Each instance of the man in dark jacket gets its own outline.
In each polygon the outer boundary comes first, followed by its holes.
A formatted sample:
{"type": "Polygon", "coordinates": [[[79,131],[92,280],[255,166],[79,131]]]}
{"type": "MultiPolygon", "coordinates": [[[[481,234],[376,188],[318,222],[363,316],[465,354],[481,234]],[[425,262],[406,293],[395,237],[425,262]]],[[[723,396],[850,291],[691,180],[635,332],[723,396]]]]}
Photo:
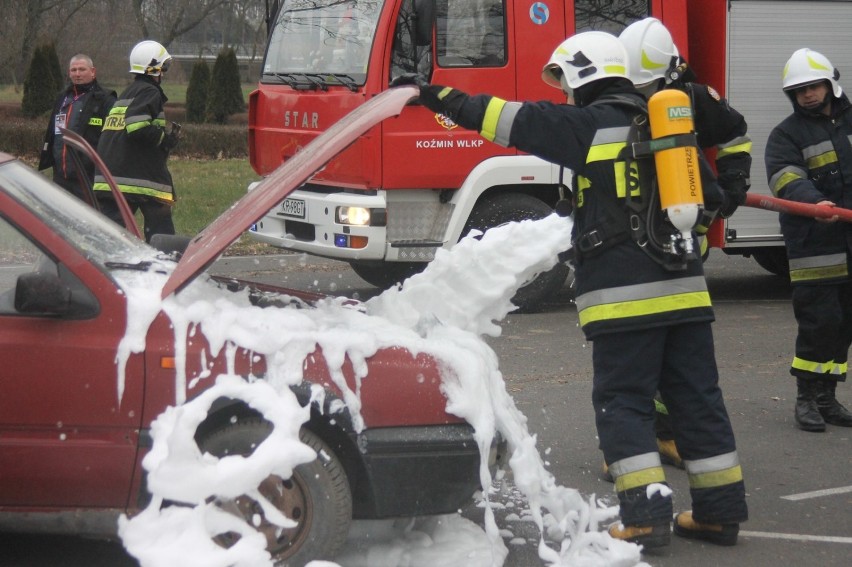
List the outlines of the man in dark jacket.
{"type": "MultiPolygon", "coordinates": [[[[97,147],[105,117],[116,100],[116,91],[107,91],[100,86],[96,79],[96,70],[90,57],[83,54],[77,54],[72,57],[69,64],[69,76],[71,83],[57,98],[45,133],[38,169],[42,170],[53,167],[53,181],[81,199],[85,199],[75,163],[64,143],[59,128],[63,127],[81,135],[91,146],[97,147]]],[[[94,174],[94,165],[83,157],[85,168],[86,182],[91,184],[94,174]]]]}
{"type": "MultiPolygon", "coordinates": [[[[669,544],[673,505],[654,435],[654,395],[658,389],[670,409],[676,437],[689,476],[693,510],[676,515],[675,534],[723,545],[735,545],[740,523],[748,518],[744,484],[730,421],[720,392],[710,324],[714,317],[699,255],[694,250],[694,235],[687,239],[662,216],[659,199],[653,195],[653,183],[642,182],[654,175],[651,157],[634,162],[627,151],[636,120],[647,113],[645,100],[627,77],[627,53],[618,38],[603,32],[583,32],[566,40],[557,48],[543,71],[543,79],[572,97],[576,106],[546,102],[511,102],[487,95],[472,96],[444,86],[421,84],[420,100],[426,107],[502,146],[515,147],[574,171],[574,211],[573,244],[576,272],[576,302],[581,327],[593,346],[593,402],[601,448],[613,474],[620,505],[621,523],[609,527],[610,536],[651,547],[669,544]],[[647,239],[660,234],[668,247],[647,239]]],[[[708,167],[702,169],[705,201],[710,208],[719,208],[724,199],[708,167]]]]}
{"type": "MultiPolygon", "coordinates": [[[[852,415],[835,397],[837,383],[846,379],[849,346],[852,342],[852,282],[850,278],[850,247],[852,243],[852,225],[837,222],[837,217],[818,219],[781,213],[780,219],[789,261],[794,313],[798,323],[798,333],[790,372],[797,380],[797,399],[795,409],[795,422],[801,430],[815,432],[825,431],[827,424],[852,428],[852,415]]],[[[773,129],[768,139],[765,154],[766,170],[773,193],[782,198],[807,203],[850,208],[852,203],[852,106],[838,82],[839,72],[823,54],[804,48],[793,53],[784,68],[782,88],[793,104],[794,112],[773,129]]]]}
{"type": "MultiPolygon", "coordinates": [[[[130,72],[136,75],[134,82],[120,95],[105,121],[102,135],[97,148],[99,154],[120,188],[133,212],[141,210],[144,220],[144,233],[147,242],[155,234],[175,234],[171,210],[176,199],[171,174],[167,167],[167,160],[170,150],[178,143],[179,131],[174,124],[169,130],[163,108],[167,99],[160,85],[163,73],[167,71],[172,58],[162,45],[154,41],[146,40],[136,45],[130,53],[130,72]]],[[[117,223],[123,225],[120,212],[103,177],[99,175],[95,179],[94,187],[103,212],[117,223]]]]}

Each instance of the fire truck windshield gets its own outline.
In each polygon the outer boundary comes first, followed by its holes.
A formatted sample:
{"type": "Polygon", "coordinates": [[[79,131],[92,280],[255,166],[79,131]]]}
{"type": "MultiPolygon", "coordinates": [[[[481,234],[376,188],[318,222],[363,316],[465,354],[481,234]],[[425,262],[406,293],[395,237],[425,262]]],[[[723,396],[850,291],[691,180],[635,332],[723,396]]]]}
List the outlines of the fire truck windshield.
{"type": "Polygon", "coordinates": [[[281,81],[294,87],[307,89],[326,88],[330,85],[363,85],[366,77],[369,54],[383,2],[375,0],[284,0],[271,33],[263,69],[263,82],[281,81]]]}

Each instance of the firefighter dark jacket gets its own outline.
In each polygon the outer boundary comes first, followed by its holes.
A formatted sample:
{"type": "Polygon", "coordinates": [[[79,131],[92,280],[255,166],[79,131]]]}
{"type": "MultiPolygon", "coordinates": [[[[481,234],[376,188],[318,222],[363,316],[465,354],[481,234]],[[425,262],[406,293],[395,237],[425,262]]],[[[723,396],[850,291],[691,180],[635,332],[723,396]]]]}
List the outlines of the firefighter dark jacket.
{"type": "MultiPolygon", "coordinates": [[[[828,199],[840,207],[852,208],[852,106],[844,93],[840,98],[833,99],[831,116],[811,113],[794,104],[795,111],[772,130],[768,139],[765,154],[766,169],[770,187],[776,196],[795,201],[814,204],[828,199]]],[[[852,232],[852,225],[842,222],[826,223],[807,217],[781,213],[780,222],[790,264],[790,276],[792,285],[844,281],[848,279],[847,253],[852,232]]]]}
{"type": "MultiPolygon", "coordinates": [[[[175,200],[172,177],[167,167],[168,146],[163,144],[167,139],[164,106],[167,99],[160,86],[150,77],[140,74],[134,81],[119,97],[106,119],[98,147],[98,152],[118,184],[123,193],[147,196],[169,203],[175,200]]],[[[94,190],[110,191],[101,176],[96,176],[94,190]]]]}
{"type": "MultiPolygon", "coordinates": [[[[746,193],[750,187],[751,152],[752,142],[747,133],[748,127],[744,117],[729,105],[728,101],[710,86],[691,82],[675,82],[668,88],[675,88],[683,91],[689,95],[694,111],[694,124],[699,145],[703,149],[716,149],[715,162],[719,186],[726,192],[725,202],[720,213],[726,218],[732,215],[739,204],[744,202],[746,193]]],[[[712,219],[706,216],[702,220],[699,232],[706,232],[712,219]]]]}
{"type": "MultiPolygon", "coordinates": [[[[104,90],[95,80],[88,85],[81,87],[72,84],[62,91],[55,102],[44,137],[38,169],[42,170],[52,167],[58,169],[53,173],[69,179],[73,177],[74,168],[70,156],[67,155],[61,142],[61,134],[56,133],[57,115],[63,114],[63,121],[66,127],[81,135],[92,147],[97,148],[104,120],[116,100],[116,92],[104,90]],[[58,164],[56,157],[60,159],[58,164]]],[[[87,172],[91,181],[94,166],[89,162],[87,172]]]]}
{"type": "MultiPolygon", "coordinates": [[[[612,201],[623,207],[625,192],[623,149],[627,144],[630,125],[646,102],[627,80],[615,80],[589,104],[583,107],[547,102],[509,102],[487,95],[468,96],[458,91],[448,92],[435,85],[421,90],[421,101],[432,110],[445,113],[461,126],[478,131],[485,138],[501,145],[514,147],[570,169],[576,174],[573,238],[576,247],[578,237],[613,225],[612,201]]],[[[576,300],[581,327],[589,340],[603,333],[637,330],[686,322],[710,322],[714,317],[700,258],[689,262],[684,270],[669,271],[648,255],[628,236],[609,243],[598,252],[586,255],[576,266],[576,300]]],[[[710,170],[703,168],[703,182],[706,206],[718,209],[723,198],[710,170]]]]}

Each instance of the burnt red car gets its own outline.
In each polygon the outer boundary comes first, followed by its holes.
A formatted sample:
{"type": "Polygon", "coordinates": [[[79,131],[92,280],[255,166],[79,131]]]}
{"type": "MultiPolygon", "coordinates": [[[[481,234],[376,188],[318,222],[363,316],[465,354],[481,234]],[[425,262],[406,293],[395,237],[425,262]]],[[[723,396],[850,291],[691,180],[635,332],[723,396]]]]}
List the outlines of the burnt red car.
{"type": "MultiPolygon", "coordinates": [[[[117,349],[126,329],[129,306],[118,282],[121,271],[157,269],[139,257],[173,263],[173,257],[160,253],[11,156],[0,153],[0,476],[0,529],[114,535],[119,515],[140,510],[148,501],[142,460],[151,444],[150,423],[176,399],[174,330],[162,311],[148,329],[144,352],[129,355],[121,393],[117,392],[117,349]]],[[[366,429],[356,434],[347,411],[332,413],[328,407],[341,397],[319,348],[305,360],[305,382],[295,390],[304,406],[308,404],[311,383],[325,387],[325,408],[314,407],[300,435],[321,457],[297,469],[292,479],[268,478],[263,490],[298,527],[280,532],[263,522],[272,556],[290,565],[332,556],[344,540],[352,518],[384,518],[453,512],[466,504],[479,486],[479,457],[471,426],[446,412],[436,360],[401,348],[383,348],[367,361],[369,371],[359,390],[366,429]]],[[[239,234],[367,128],[398,112],[416,91],[408,86],[370,102],[281,168],[189,244],[162,294],[176,293],[194,277],[209,277],[203,272],[239,234]]],[[[246,453],[268,433],[269,424],[241,401],[220,399],[195,435],[200,448],[213,454],[246,453]]],[[[272,310],[312,295],[221,279],[222,293],[250,287],[253,301],[272,310]]],[[[187,400],[212,385],[194,354],[205,348],[203,339],[187,342],[187,400]]],[[[238,373],[263,374],[263,361],[244,352],[238,359],[238,373]]],[[[249,517],[257,511],[249,498],[241,498],[232,509],[249,517]]],[[[348,361],[343,368],[348,384],[354,389],[354,371],[348,361]]],[[[212,377],[225,369],[225,360],[212,361],[212,377]]]]}

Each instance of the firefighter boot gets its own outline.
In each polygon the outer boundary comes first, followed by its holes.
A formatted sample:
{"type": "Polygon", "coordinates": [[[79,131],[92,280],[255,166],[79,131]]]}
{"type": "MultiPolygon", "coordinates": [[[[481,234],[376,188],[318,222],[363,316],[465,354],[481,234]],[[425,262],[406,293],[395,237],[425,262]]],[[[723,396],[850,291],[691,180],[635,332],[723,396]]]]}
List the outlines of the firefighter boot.
{"type": "Polygon", "coordinates": [[[674,440],[657,438],[656,440],[662,463],[671,465],[681,469],[684,468],[683,460],[679,453],[674,440]]]}
{"type": "Polygon", "coordinates": [[[670,544],[670,538],[671,528],[670,523],[667,522],[662,524],[650,526],[627,526],[621,523],[617,523],[609,526],[608,531],[609,535],[613,538],[641,545],[646,549],[657,548],[666,546],[670,544]]]}
{"type": "Polygon", "coordinates": [[[607,463],[603,462],[602,466],[601,475],[601,479],[607,482],[613,483],[614,479],[607,463]]]}
{"type": "Polygon", "coordinates": [[[797,386],[798,390],[795,409],[795,421],[799,429],[811,432],[823,432],[826,428],[826,424],[824,419],[817,404],[817,395],[821,387],[821,383],[814,379],[797,378],[797,386]]]}
{"type": "Polygon", "coordinates": [[[729,546],[735,545],[737,541],[739,529],[739,523],[721,524],[700,523],[692,518],[692,511],[687,511],[675,515],[673,532],[680,537],[701,540],[718,545],[729,546]]]}
{"type": "Polygon", "coordinates": [[[836,399],[835,394],[837,384],[837,380],[825,379],[818,382],[818,392],[816,396],[817,407],[825,423],[838,426],[847,427],[852,427],[852,414],[836,399]]]}

